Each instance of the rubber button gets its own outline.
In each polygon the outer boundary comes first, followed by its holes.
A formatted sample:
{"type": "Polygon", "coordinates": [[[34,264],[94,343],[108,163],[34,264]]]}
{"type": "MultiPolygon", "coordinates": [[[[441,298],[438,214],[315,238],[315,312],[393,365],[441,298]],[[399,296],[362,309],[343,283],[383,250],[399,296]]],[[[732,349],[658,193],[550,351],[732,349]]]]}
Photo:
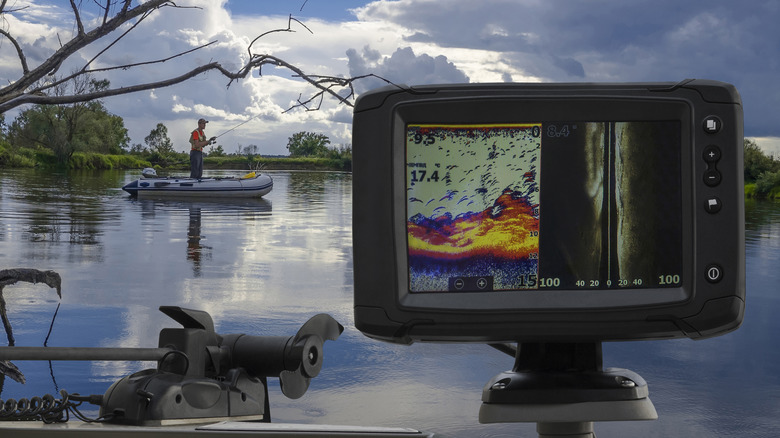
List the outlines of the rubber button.
{"type": "Polygon", "coordinates": [[[723,273],[722,268],[716,264],[712,264],[706,267],[705,276],[708,282],[713,283],[717,283],[722,279],[723,273]]]}
{"type": "Polygon", "coordinates": [[[722,206],[722,203],[720,199],[716,197],[708,198],[705,204],[705,208],[708,213],[713,214],[717,213],[721,210],[722,206]]]}
{"type": "Polygon", "coordinates": [[[710,163],[714,163],[720,160],[721,156],[721,151],[719,147],[715,145],[709,145],[704,149],[703,154],[703,158],[705,162],[710,163]]]}
{"type": "Polygon", "coordinates": [[[703,128],[706,133],[713,134],[717,133],[721,130],[722,126],[722,122],[718,117],[714,116],[709,116],[704,119],[703,124],[703,128]]]}
{"type": "Polygon", "coordinates": [[[704,183],[708,186],[713,187],[719,185],[722,179],[720,172],[715,169],[707,169],[704,174],[704,183]]]}

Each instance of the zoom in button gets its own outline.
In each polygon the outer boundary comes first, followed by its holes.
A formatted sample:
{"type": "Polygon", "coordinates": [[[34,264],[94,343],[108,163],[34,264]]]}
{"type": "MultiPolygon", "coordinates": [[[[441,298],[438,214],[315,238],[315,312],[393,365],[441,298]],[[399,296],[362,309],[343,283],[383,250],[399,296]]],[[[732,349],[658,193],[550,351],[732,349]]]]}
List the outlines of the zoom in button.
{"type": "Polygon", "coordinates": [[[702,155],[705,162],[710,163],[715,163],[719,161],[721,157],[721,151],[719,147],[715,145],[708,145],[704,150],[702,155]]]}

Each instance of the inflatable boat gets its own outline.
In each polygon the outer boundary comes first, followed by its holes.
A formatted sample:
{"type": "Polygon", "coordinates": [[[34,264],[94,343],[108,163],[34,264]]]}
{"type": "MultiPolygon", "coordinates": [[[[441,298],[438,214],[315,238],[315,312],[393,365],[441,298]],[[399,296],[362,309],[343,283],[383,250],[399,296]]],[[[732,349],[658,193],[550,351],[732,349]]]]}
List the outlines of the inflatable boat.
{"type": "Polygon", "coordinates": [[[199,178],[177,177],[158,177],[155,172],[145,169],[142,178],[131,182],[121,188],[132,196],[171,196],[180,197],[184,196],[201,197],[260,197],[269,193],[273,187],[273,180],[269,175],[252,172],[240,177],[221,177],[199,178]]]}

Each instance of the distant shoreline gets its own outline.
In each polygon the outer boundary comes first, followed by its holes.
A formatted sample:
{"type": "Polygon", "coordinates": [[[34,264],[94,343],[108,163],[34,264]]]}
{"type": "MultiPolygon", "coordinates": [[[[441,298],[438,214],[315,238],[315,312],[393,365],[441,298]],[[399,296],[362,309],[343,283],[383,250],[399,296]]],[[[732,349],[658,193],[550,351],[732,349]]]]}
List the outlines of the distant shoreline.
{"type": "MultiPolygon", "coordinates": [[[[65,165],[58,163],[55,156],[47,151],[35,150],[20,150],[18,154],[0,153],[0,168],[36,168],[80,170],[141,169],[149,167],[165,171],[189,169],[189,158],[187,154],[178,154],[162,157],[147,157],[131,154],[113,155],[94,153],[74,153],[65,165]]],[[[278,157],[248,156],[229,155],[216,157],[205,156],[204,161],[204,170],[235,170],[239,169],[254,170],[302,170],[351,171],[351,158],[278,157]]]]}
{"type": "Polygon", "coordinates": [[[744,189],[745,195],[745,199],[752,199],[771,200],[773,201],[780,200],[780,187],[776,186],[771,189],[767,194],[762,194],[758,192],[756,187],[756,183],[745,183],[744,189]]]}

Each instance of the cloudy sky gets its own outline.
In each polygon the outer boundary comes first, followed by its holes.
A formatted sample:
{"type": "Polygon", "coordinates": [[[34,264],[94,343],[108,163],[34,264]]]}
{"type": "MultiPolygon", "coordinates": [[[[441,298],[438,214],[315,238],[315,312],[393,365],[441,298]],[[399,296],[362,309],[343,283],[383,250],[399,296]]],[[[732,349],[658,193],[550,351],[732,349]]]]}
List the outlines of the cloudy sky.
{"type": "MultiPolygon", "coordinates": [[[[742,95],[745,117],[745,136],[756,138],[764,149],[780,156],[780,132],[777,111],[780,106],[780,61],[780,2],[774,0],[739,2],[728,0],[689,1],[669,0],[601,0],[585,1],[525,0],[177,0],[178,6],[198,6],[190,9],[163,8],[99,58],[96,67],[140,62],[166,57],[214,40],[218,43],[176,60],[106,75],[115,87],[171,77],[200,64],[216,60],[235,71],[245,62],[248,43],[263,32],[286,27],[290,13],[307,27],[293,23],[293,33],[274,33],[255,42],[254,51],[275,55],[311,74],[350,76],[374,73],[395,82],[408,84],[468,82],[678,81],[685,78],[709,78],[734,83],[742,95]]],[[[166,125],[177,150],[188,149],[187,137],[199,116],[210,120],[207,135],[221,135],[219,142],[228,153],[236,151],[238,145],[257,145],[261,154],[286,154],[287,139],[299,130],[326,134],[334,144],[351,144],[351,107],[326,100],[319,112],[285,111],[313,90],[284,70],[270,68],[228,87],[226,78],[211,72],[179,85],[105,100],[108,110],[123,117],[133,144],[140,143],[160,121],[166,125]]],[[[33,67],[74,33],[73,15],[67,1],[14,0],[14,7],[30,6],[5,18],[0,25],[18,39],[33,67]]],[[[21,70],[12,45],[0,39],[0,81],[17,79],[21,70]]],[[[62,69],[75,69],[105,47],[109,40],[81,52],[62,69]]],[[[86,18],[97,10],[91,0],[79,0],[86,18]]],[[[378,84],[369,80],[357,84],[360,92],[378,84]]]]}

